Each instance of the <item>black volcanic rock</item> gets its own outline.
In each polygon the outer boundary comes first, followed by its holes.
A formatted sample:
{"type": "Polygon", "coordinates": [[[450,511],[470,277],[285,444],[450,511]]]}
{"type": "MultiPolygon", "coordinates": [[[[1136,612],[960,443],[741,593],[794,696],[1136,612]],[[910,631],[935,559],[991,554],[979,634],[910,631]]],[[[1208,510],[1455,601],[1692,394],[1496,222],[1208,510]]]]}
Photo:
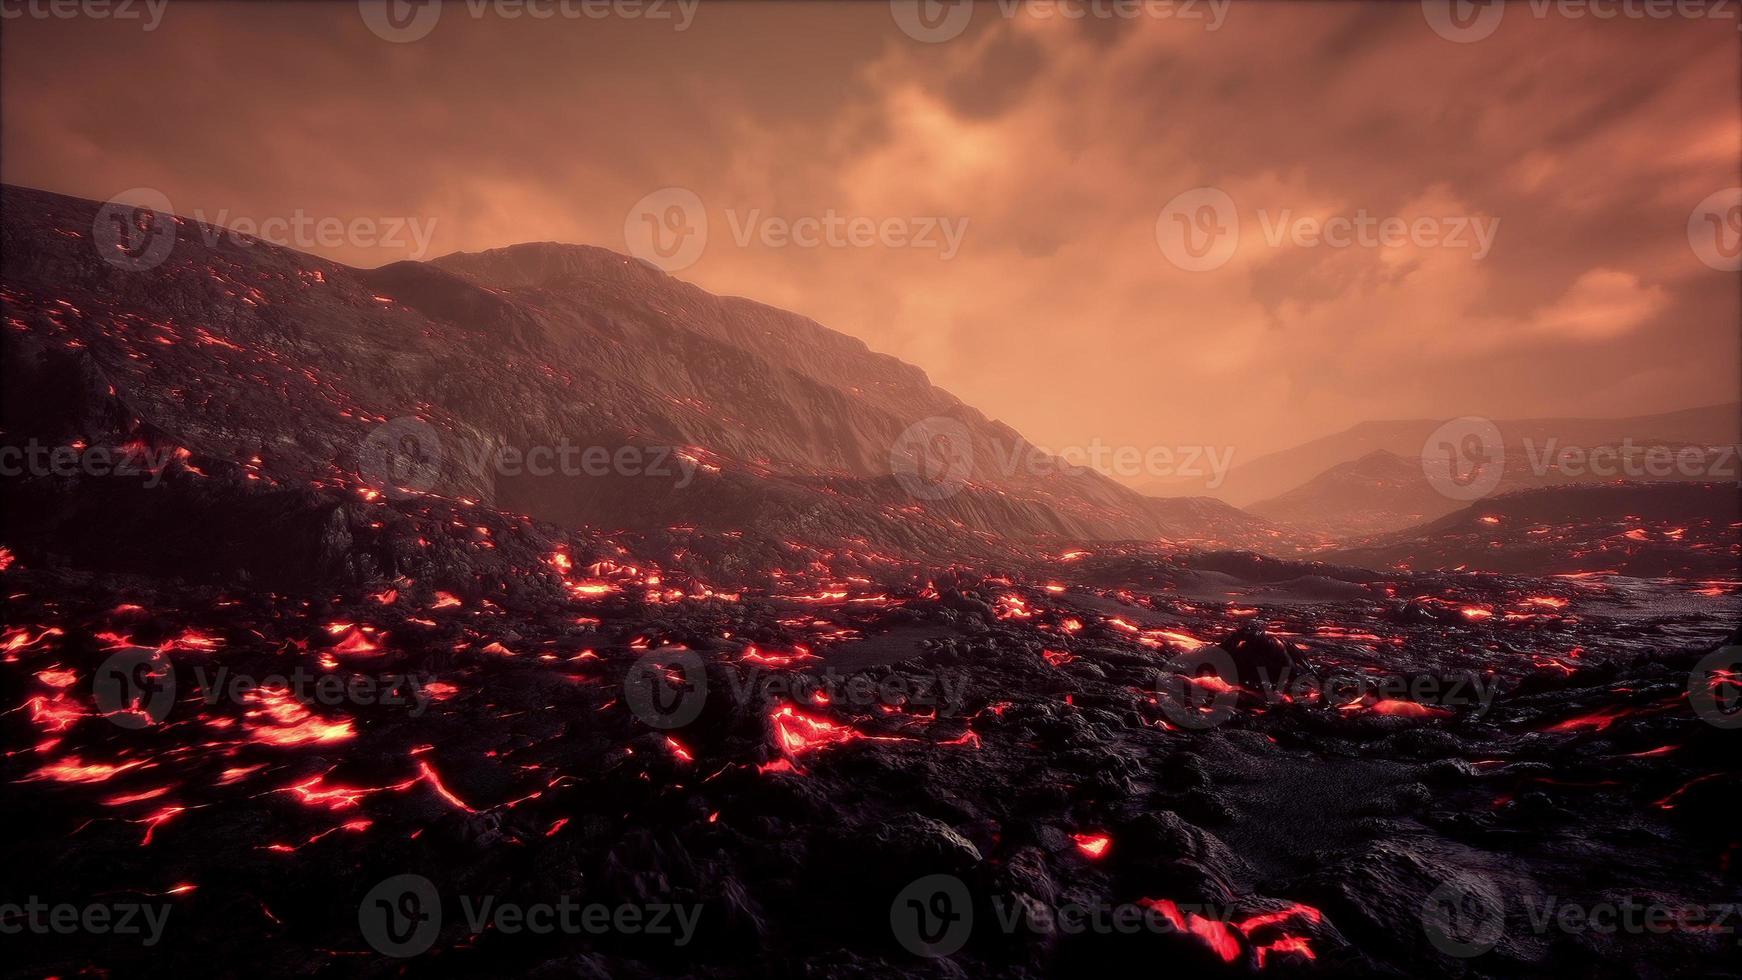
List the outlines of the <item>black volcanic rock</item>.
{"type": "Polygon", "coordinates": [[[107,263],[92,240],[97,204],[9,186],[4,189],[4,275],[11,336],[5,363],[13,420],[29,424],[36,405],[60,430],[20,423],[8,439],[65,440],[78,427],[92,446],[151,430],[154,440],[272,479],[354,488],[385,482],[370,454],[414,431],[431,444],[430,470],[415,488],[568,525],[645,530],[682,526],[738,535],[773,544],[787,538],[888,552],[992,556],[1018,540],[1160,539],[1201,544],[1280,544],[1281,532],[1226,506],[1150,501],[1097,474],[999,466],[1000,460],[1037,452],[1018,434],[931,385],[921,371],[793,314],[741,299],[716,297],[626,257],[600,249],[545,243],[360,271],[174,218],[175,242],[162,263],[142,271],[107,263]],[[969,436],[965,483],[939,499],[915,499],[892,474],[892,458],[908,426],[927,418],[949,419],[969,436]],[[593,446],[609,453],[610,464],[582,463],[582,453],[593,446]]]}
{"type": "MultiPolygon", "coordinates": [[[[1712,568],[1723,511],[1671,535],[1629,489],[1570,503],[1509,497],[1446,527],[1448,555],[1498,526],[1521,548],[1551,519],[1556,578],[1298,559],[1093,538],[1153,524],[1104,484],[1000,479],[920,507],[868,459],[907,406],[950,407],[915,371],[780,311],[707,295],[605,251],[543,245],[363,273],[270,247],[183,233],[162,267],[128,272],[92,256],[88,202],[7,190],[3,444],[101,448],[141,462],[133,473],[23,472],[0,481],[0,780],[5,903],[34,896],[75,906],[142,902],[169,915],[162,940],[26,929],[4,937],[9,973],[198,976],[237,968],[295,976],[858,977],[1297,976],[1733,975],[1733,936],[1711,930],[1542,933],[1520,912],[1546,895],[1585,905],[1624,895],[1685,909],[1735,895],[1742,851],[1734,817],[1742,793],[1721,643],[1736,640],[1734,579],[1639,579],[1582,563],[1649,556],[1658,568],[1712,568]],[[558,437],[683,442],[704,462],[697,494],[635,478],[521,484],[453,447],[525,444],[558,437]],[[641,911],[672,905],[700,916],[686,941],[645,930],[472,931],[461,904],[482,899],[641,911]],[[1180,714],[1177,665],[1227,660],[1241,685],[1292,677],[1483,683],[1478,691],[1308,691],[1286,703],[1241,691],[1218,717],[1180,714]],[[358,478],[370,434],[409,411],[438,431],[437,492],[400,492],[358,478]],[[1504,935],[1478,956],[1436,946],[1423,910],[1447,892],[1505,904],[1504,935]],[[401,958],[367,922],[403,875],[424,880],[443,914],[426,947],[401,958]],[[972,925],[947,957],[915,948],[897,916],[940,904],[906,890],[943,879],[972,925]]],[[[1186,501],[1181,512],[1238,522],[1222,508],[1186,501]]],[[[979,439],[1001,431],[964,414],[979,439]]]]}
{"type": "Polygon", "coordinates": [[[1375,536],[1321,556],[1328,561],[1375,567],[1457,567],[1507,573],[1618,573],[1643,577],[1716,577],[1733,573],[1742,562],[1742,491],[1733,483],[1674,482],[1552,487],[1517,491],[1481,500],[1434,522],[1392,534],[1375,536]]]}
{"type": "Polygon", "coordinates": [[[1296,658],[1285,642],[1268,634],[1260,624],[1247,624],[1219,644],[1233,659],[1237,672],[1237,684],[1253,691],[1281,689],[1299,672],[1299,665],[1296,658]]]}

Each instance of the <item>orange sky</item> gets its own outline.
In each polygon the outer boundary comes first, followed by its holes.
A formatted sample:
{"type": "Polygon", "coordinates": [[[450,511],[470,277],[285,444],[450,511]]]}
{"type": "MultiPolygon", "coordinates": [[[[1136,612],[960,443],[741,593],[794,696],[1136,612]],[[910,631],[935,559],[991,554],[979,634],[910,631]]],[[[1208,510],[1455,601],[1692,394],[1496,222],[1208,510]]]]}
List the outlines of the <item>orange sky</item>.
{"type": "MultiPolygon", "coordinates": [[[[1707,196],[1742,183],[1737,21],[1580,21],[1514,4],[1487,38],[1463,44],[1436,34],[1419,4],[1244,3],[1190,17],[1049,17],[982,4],[956,38],[925,44],[901,32],[889,4],[718,3],[668,16],[509,18],[480,1],[448,5],[424,38],[391,44],[370,31],[357,4],[170,4],[153,31],[136,21],[15,17],[4,22],[4,180],[102,200],[135,186],[161,190],[180,214],[408,219],[431,228],[429,256],[527,241],[581,241],[626,250],[625,223],[636,203],[661,187],[693,190],[710,222],[705,249],[680,277],[801,312],[926,369],[935,382],[1048,447],[1226,445],[1237,463],[1372,417],[1630,415],[1737,398],[1738,277],[1705,265],[1690,244],[1689,219],[1707,196]],[[1158,216],[1178,194],[1208,185],[1226,193],[1240,224],[1239,245],[1210,270],[1181,269],[1158,242],[1158,216]],[[941,244],[943,226],[961,230],[957,247],[770,245],[766,218],[869,218],[941,244]],[[1440,237],[1466,241],[1491,228],[1485,248],[1418,241],[1332,248],[1292,234],[1302,220],[1361,216],[1427,220],[1440,237]]],[[[401,259],[411,250],[353,242],[307,249],[361,266],[401,259]]]]}

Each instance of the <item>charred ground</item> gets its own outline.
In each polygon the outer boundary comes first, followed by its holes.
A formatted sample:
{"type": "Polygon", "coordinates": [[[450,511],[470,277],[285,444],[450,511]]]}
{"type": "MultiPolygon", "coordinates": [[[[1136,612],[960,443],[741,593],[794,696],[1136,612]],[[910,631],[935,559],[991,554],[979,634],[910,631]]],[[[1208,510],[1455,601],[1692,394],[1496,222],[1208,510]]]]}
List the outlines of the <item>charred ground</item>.
{"type": "MultiPolygon", "coordinates": [[[[156,946],[87,936],[8,936],[12,969],[32,974],[209,972],[216,964],[294,975],[424,975],[513,970],[539,975],[1100,975],[1117,970],[1460,976],[1734,974],[1736,936],[1706,923],[1633,934],[1540,926],[1535,908],[1646,899],[1674,908],[1734,902],[1739,873],[1733,679],[1710,659],[1735,625],[1735,519],[1716,488],[1643,489],[1578,508],[1511,496],[1329,563],[1228,548],[1288,537],[1287,531],[1200,504],[1168,545],[1116,486],[985,480],[946,501],[915,503],[870,461],[820,460],[815,448],[896,438],[895,397],[840,394],[862,356],[842,337],[840,379],[759,364],[847,427],[807,445],[796,431],[699,411],[685,429],[640,386],[605,389],[657,364],[610,366],[585,382],[551,376],[622,356],[602,340],[564,349],[568,329],[659,331],[576,297],[605,292],[593,252],[545,252],[505,280],[501,257],[361,273],[267,247],[181,245],[161,271],[123,273],[91,252],[94,204],[7,191],[6,444],[99,445],[140,463],[131,472],[7,478],[0,706],[10,831],[0,846],[18,893],[61,902],[158,901],[170,914],[156,946]],[[360,476],[354,455],[372,428],[411,411],[456,437],[651,439],[692,447],[710,491],[687,499],[624,483],[576,492],[608,521],[554,521],[557,493],[514,491],[446,457],[439,489],[397,493],[360,476]],[[539,936],[467,929],[461,895],[519,901],[698,907],[692,940],[618,932],[539,936]],[[385,878],[420,874],[442,895],[444,922],[416,958],[384,958],[360,922],[359,905],[385,878]],[[973,927],[949,957],[920,956],[891,916],[906,888],[940,874],[960,884],[973,927]],[[1065,908],[1143,910],[1155,929],[1044,929],[1065,908]],[[114,704],[115,657],[154,681],[114,704]],[[349,693],[323,699],[286,680],[334,677],[349,693]],[[1478,921],[1435,919],[1447,904],[1478,921]]],[[[747,358],[760,343],[695,326],[659,340],[747,358]]],[[[623,298],[702,305],[689,294],[647,300],[646,270],[621,269],[623,298]]]]}

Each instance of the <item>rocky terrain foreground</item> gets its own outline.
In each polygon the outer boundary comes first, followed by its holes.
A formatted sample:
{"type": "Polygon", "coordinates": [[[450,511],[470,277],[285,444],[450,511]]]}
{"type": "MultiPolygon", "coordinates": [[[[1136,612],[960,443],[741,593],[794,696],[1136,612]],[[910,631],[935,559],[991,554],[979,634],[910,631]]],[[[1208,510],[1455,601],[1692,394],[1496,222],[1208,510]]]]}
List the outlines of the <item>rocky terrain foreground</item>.
{"type": "MultiPolygon", "coordinates": [[[[1159,514],[1113,485],[976,471],[953,498],[917,501],[871,459],[901,432],[898,402],[927,395],[933,412],[958,408],[895,362],[878,368],[896,394],[847,384],[876,355],[696,291],[649,295],[602,274],[599,255],[546,251],[363,273],[265,246],[208,250],[182,240],[159,270],[126,272],[90,256],[91,203],[7,191],[4,446],[75,448],[83,464],[27,466],[0,481],[0,779],[8,831],[0,837],[0,972],[21,976],[1110,976],[1737,976],[1742,858],[1737,520],[1716,486],[1581,491],[1577,509],[1549,491],[1499,499],[1322,562],[1259,553],[1287,532],[1205,502],[1159,514]],[[515,485],[449,451],[416,489],[370,478],[369,434],[413,411],[452,444],[638,438],[692,450],[699,495],[632,480],[515,485]],[[755,355],[778,386],[719,394],[732,411],[685,407],[686,392],[731,380],[669,379],[671,401],[648,386],[668,365],[755,355]],[[656,330],[643,307],[600,306],[600,296],[697,305],[656,330]],[[618,357],[610,391],[562,373],[618,357]],[[779,351],[802,340],[836,352],[804,371],[779,351]],[[649,344],[699,345],[687,354],[636,359],[649,344]]],[[[964,426],[988,440],[998,427],[961,406],[964,426]]]]}
{"type": "MultiPolygon", "coordinates": [[[[1722,642],[1736,585],[1570,575],[1532,581],[1486,574],[1380,574],[1233,554],[1162,557],[1118,549],[1053,556],[1022,567],[833,573],[826,554],[801,554],[777,587],[723,589],[589,540],[458,505],[438,522],[482,529],[504,549],[540,554],[518,580],[449,591],[407,575],[362,588],[283,592],[32,565],[5,554],[6,862],[18,892],[72,903],[116,896],[167,905],[160,943],[68,936],[12,937],[14,971],[196,972],[212,962],[261,962],[271,974],[438,975],[455,969],[591,975],[1043,975],[1162,965],[1206,975],[1317,971],[1374,975],[1722,975],[1735,966],[1734,921],[1614,934],[1533,924],[1538,904],[1636,901],[1704,908],[1735,897],[1739,853],[1734,677],[1696,667],[1722,642]],[[696,910],[693,935],[471,933],[461,895],[528,903],[670,904],[696,910]],[[409,873],[432,883],[446,916],[403,960],[383,957],[358,908],[382,881],[409,873]],[[891,919],[903,890],[957,881],[970,930],[931,947],[891,919]],[[1071,911],[1124,909],[1148,910],[1151,928],[1067,928],[1071,911]]],[[[389,525],[413,509],[384,501],[374,512],[389,525]]]]}

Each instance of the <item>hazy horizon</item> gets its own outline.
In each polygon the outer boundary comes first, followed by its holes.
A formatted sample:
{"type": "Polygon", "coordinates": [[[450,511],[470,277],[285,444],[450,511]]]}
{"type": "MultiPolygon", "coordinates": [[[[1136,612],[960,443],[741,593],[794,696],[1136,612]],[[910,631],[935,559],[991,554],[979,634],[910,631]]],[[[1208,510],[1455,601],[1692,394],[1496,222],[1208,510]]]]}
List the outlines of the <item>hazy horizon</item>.
{"type": "Polygon", "coordinates": [[[154,31],[116,21],[12,19],[5,34],[4,180],[101,201],[134,187],[160,192],[178,213],[220,223],[368,218],[412,227],[399,248],[345,239],[282,243],[359,267],[537,241],[562,241],[637,253],[635,212],[697,202],[708,225],[700,252],[665,264],[685,282],[794,311],[924,369],[933,382],[1045,447],[1227,446],[1238,464],[1370,421],[1482,415],[1498,418],[1620,418],[1735,402],[1741,309],[1735,275],[1704,262],[1689,239],[1702,201],[1737,184],[1742,138],[1734,23],[1538,18],[1515,6],[1489,36],[1464,43],[1438,34],[1420,6],[1237,5],[1186,18],[1057,18],[986,4],[940,44],[914,38],[887,6],[708,5],[670,17],[531,21],[454,3],[423,37],[385,41],[352,5],[267,5],[167,7],[154,31]],[[1232,201],[1240,232],[1227,254],[1169,255],[1168,235],[1202,231],[1205,187],[1232,201]],[[1328,245],[1312,221],[1429,223],[1427,242],[1328,245]],[[790,240],[807,218],[842,242],[806,247],[790,240]],[[1469,100],[1474,86],[1507,94],[1505,103],[1469,100]],[[79,87],[45,88],[60,73],[77,73],[79,87]],[[878,241],[853,243],[853,221],[878,241]]]}

